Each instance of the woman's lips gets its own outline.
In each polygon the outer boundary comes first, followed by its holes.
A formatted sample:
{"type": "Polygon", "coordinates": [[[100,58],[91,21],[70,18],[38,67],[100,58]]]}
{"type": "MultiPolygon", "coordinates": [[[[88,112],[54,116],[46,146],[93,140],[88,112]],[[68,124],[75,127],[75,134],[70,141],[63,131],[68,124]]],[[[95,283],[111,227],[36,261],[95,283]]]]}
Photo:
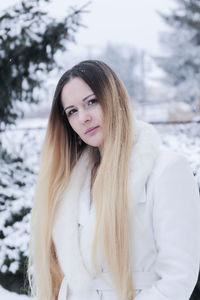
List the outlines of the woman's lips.
{"type": "Polygon", "coordinates": [[[100,126],[95,126],[97,127],[93,127],[86,130],[85,134],[90,135],[91,135],[96,132],[99,127],[100,126]]]}

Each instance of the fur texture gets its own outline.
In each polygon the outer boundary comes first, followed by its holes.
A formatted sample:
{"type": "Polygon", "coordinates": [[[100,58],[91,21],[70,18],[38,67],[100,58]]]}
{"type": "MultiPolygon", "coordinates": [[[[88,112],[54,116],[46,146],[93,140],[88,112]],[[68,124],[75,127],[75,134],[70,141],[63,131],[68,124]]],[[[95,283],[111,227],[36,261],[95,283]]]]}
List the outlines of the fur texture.
{"type": "MultiPolygon", "coordinates": [[[[82,246],[80,250],[78,227],[78,210],[79,206],[80,192],[88,173],[91,169],[91,166],[87,151],[83,154],[74,168],[71,177],[70,182],[57,208],[54,222],[53,237],[59,262],[63,272],[66,277],[70,287],[74,290],[88,290],[92,278],[96,277],[90,260],[91,254],[90,249],[91,249],[95,217],[94,205],[93,207],[92,205],[91,216],[84,228],[82,240],[82,246]]],[[[144,122],[134,120],[134,140],[131,157],[130,176],[130,190],[131,194],[130,201],[130,208],[134,210],[134,204],[145,200],[142,194],[145,184],[150,174],[159,150],[160,140],[156,130],[150,125],[144,122]]]]}

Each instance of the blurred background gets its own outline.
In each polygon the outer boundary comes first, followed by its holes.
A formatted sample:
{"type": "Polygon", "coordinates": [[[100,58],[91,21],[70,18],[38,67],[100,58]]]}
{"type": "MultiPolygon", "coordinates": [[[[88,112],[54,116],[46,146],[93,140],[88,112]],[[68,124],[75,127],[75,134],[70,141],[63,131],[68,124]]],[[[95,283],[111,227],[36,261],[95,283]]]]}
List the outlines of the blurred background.
{"type": "MultiPolygon", "coordinates": [[[[17,299],[22,300],[29,299],[27,295],[28,285],[26,276],[29,234],[29,223],[35,184],[39,166],[40,154],[55,87],[60,76],[70,67],[82,60],[89,59],[99,59],[108,63],[123,81],[129,93],[135,117],[153,124],[161,135],[163,148],[168,148],[183,154],[188,158],[197,181],[200,188],[200,0],[142,0],[138,1],[126,0],[93,0],[89,1],[67,0],[8,0],[0,3],[0,299],[7,300],[17,299]]],[[[200,279],[191,297],[192,300],[200,300],[200,279]]]]}

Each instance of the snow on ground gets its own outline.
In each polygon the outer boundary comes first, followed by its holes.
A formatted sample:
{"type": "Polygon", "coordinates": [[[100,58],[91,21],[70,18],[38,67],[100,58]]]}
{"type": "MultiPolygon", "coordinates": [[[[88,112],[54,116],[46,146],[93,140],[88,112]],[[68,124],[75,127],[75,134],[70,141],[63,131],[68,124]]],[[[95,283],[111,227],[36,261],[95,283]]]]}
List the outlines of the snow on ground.
{"type": "Polygon", "coordinates": [[[186,124],[180,124],[156,125],[156,129],[157,129],[161,137],[162,143],[162,147],[165,149],[170,149],[183,155],[187,158],[194,173],[199,186],[200,188],[200,123],[190,123],[186,124]]]}

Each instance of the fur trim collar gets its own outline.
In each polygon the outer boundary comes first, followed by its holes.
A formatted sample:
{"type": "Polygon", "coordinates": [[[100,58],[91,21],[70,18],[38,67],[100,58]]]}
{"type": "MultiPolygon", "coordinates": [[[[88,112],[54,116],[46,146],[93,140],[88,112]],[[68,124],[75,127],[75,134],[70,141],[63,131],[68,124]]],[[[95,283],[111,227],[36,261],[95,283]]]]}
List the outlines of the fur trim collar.
{"type": "MultiPolygon", "coordinates": [[[[91,282],[91,278],[96,276],[95,275],[90,261],[91,253],[89,249],[91,249],[95,218],[94,205],[91,212],[91,217],[84,229],[84,240],[83,247],[80,249],[77,219],[78,217],[79,194],[82,187],[88,171],[91,167],[89,158],[87,152],[84,152],[72,172],[69,184],[57,208],[54,221],[53,234],[53,238],[59,263],[63,272],[67,279],[71,288],[75,290],[84,290],[88,289],[91,282]]],[[[131,182],[131,195],[134,203],[130,205],[134,208],[134,204],[138,202],[144,201],[141,195],[158,153],[160,142],[159,137],[153,126],[144,122],[134,120],[134,142],[131,157],[131,174],[130,178],[131,182]]]]}

